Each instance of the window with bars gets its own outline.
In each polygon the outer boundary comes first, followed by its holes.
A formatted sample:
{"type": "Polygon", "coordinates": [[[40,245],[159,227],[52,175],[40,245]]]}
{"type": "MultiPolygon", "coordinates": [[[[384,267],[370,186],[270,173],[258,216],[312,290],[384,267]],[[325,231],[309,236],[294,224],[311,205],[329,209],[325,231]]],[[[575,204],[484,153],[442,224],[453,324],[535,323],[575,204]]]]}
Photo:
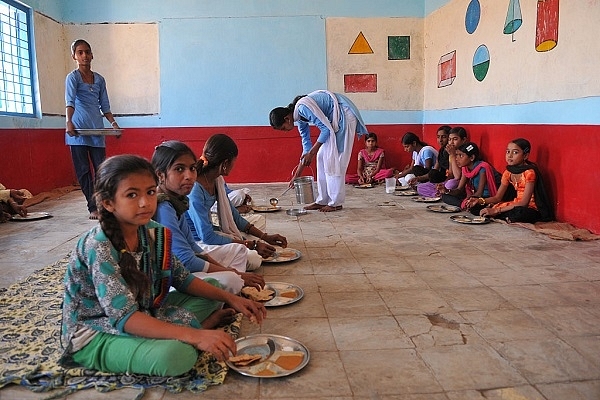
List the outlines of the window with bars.
{"type": "Polygon", "coordinates": [[[32,12],[30,8],[16,1],[10,0],[0,0],[0,115],[10,115],[39,117],[36,90],[37,83],[35,66],[32,12]]]}

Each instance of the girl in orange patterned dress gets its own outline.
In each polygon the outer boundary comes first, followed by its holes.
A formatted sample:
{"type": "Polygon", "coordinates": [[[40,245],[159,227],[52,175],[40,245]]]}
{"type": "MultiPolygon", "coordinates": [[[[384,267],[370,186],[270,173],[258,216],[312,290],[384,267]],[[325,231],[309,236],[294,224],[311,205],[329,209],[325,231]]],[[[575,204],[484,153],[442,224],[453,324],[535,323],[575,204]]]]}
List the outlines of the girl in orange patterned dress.
{"type": "Polygon", "coordinates": [[[506,151],[507,168],[502,175],[501,184],[495,196],[484,198],[474,198],[470,200],[474,205],[478,203],[482,205],[491,204],[480,211],[480,216],[504,219],[510,222],[519,222],[534,223],[540,221],[554,220],[554,213],[543,186],[540,173],[536,164],[528,160],[531,148],[530,142],[522,137],[509,142],[506,151]],[[503,196],[510,185],[514,186],[517,194],[514,200],[507,202],[502,202],[503,196]]]}

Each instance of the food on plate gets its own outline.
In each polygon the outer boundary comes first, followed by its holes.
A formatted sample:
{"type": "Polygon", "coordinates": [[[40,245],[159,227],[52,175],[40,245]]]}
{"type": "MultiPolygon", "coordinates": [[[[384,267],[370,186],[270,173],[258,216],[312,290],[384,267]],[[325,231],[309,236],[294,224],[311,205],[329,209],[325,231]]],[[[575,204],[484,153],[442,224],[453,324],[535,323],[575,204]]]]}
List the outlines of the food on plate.
{"type": "Polygon", "coordinates": [[[483,217],[475,217],[471,220],[474,222],[484,222],[486,219],[483,217]]]}
{"type": "Polygon", "coordinates": [[[291,258],[296,256],[296,254],[295,250],[291,250],[291,249],[289,250],[284,250],[280,252],[277,252],[277,257],[284,258],[291,258]]]}
{"type": "Polygon", "coordinates": [[[281,352],[274,361],[275,364],[284,369],[288,370],[292,370],[296,368],[303,362],[304,358],[304,354],[299,351],[293,351],[289,352],[281,352]]]}
{"type": "Polygon", "coordinates": [[[250,354],[241,354],[243,355],[234,356],[229,358],[229,361],[233,364],[237,366],[247,366],[261,359],[263,357],[259,354],[254,355],[250,354]]]}
{"type": "Polygon", "coordinates": [[[298,294],[296,290],[292,288],[293,289],[280,290],[278,295],[281,297],[290,298],[294,299],[295,298],[299,295],[298,294]]]}
{"type": "Polygon", "coordinates": [[[271,376],[276,375],[276,372],[273,371],[267,368],[260,370],[254,374],[257,376],[271,376]]]}
{"type": "Polygon", "coordinates": [[[241,291],[242,295],[255,301],[268,301],[272,299],[275,293],[273,290],[267,289],[261,289],[259,290],[255,287],[245,286],[247,287],[243,287],[241,291]]]}

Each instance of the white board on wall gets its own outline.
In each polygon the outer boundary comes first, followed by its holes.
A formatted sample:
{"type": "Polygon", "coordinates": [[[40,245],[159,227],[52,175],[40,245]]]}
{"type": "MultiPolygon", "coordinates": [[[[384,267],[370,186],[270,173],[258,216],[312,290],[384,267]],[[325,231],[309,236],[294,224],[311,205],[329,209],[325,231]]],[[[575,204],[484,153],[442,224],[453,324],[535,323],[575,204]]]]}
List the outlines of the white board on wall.
{"type": "Polygon", "coordinates": [[[423,19],[413,18],[327,18],[326,23],[328,89],[334,92],[344,93],[344,74],[377,74],[377,92],[346,93],[361,110],[421,110],[423,106],[423,19]],[[388,59],[388,36],[410,36],[410,59],[388,59]],[[373,52],[370,54],[348,54],[361,31],[373,52]]]}
{"type": "Polygon", "coordinates": [[[36,53],[40,98],[42,109],[42,113],[48,115],[65,115],[65,95],[64,82],[67,71],[67,62],[64,55],[67,51],[68,46],[65,42],[63,25],[49,18],[38,13],[34,13],[34,29],[36,45],[36,53]]]}
{"type": "MultiPolygon", "coordinates": [[[[158,24],[153,23],[143,24],[102,24],[64,25],[66,47],[63,54],[68,60],[68,72],[78,67],[71,57],[69,46],[76,39],[83,39],[90,43],[94,57],[92,64],[92,70],[101,74],[106,80],[112,112],[116,114],[143,115],[156,114],[160,113],[160,88],[159,43],[158,24]]],[[[64,75],[62,79],[63,101],[63,113],[64,111],[64,75]]]]}

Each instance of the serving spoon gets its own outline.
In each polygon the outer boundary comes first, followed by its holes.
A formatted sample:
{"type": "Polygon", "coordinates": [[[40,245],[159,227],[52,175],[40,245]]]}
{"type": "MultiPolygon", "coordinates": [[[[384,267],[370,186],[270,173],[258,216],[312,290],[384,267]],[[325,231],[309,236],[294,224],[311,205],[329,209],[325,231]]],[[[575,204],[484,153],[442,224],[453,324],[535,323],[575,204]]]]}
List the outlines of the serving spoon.
{"type": "MultiPolygon", "coordinates": [[[[273,197],[269,199],[269,203],[274,207],[276,207],[279,201],[279,198],[273,197]]],[[[292,187],[288,187],[279,197],[283,197],[292,187]]]]}

